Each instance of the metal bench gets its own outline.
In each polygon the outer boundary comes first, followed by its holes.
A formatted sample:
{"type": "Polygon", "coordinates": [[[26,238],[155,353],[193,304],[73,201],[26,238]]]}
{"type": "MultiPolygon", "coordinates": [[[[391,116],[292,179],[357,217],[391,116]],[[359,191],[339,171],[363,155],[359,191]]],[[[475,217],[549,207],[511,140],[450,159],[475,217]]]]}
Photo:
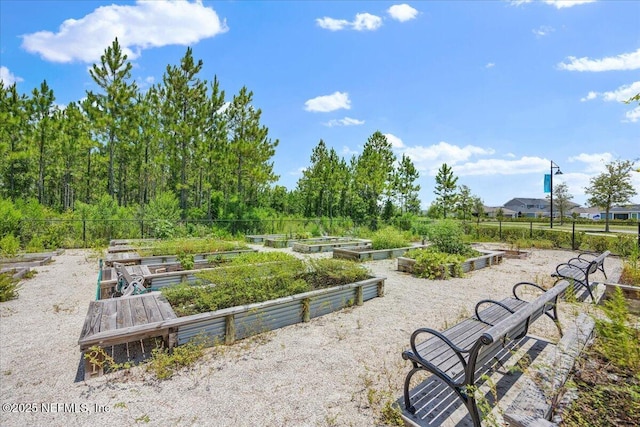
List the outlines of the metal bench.
{"type": "Polygon", "coordinates": [[[570,261],[556,266],[556,271],[550,275],[558,280],[567,280],[571,282],[574,295],[581,300],[585,299],[586,295],[583,296],[579,295],[580,290],[585,290],[593,303],[597,303],[592,290],[595,284],[590,281],[589,276],[597,272],[598,270],[598,261],[595,260],[588,263],[582,262],[579,263],[570,261]]]}
{"type": "Polygon", "coordinates": [[[117,283],[115,292],[113,294],[114,297],[119,297],[137,295],[147,292],[147,290],[144,285],[144,275],[132,275],[123,264],[114,262],[113,264],[117,277],[117,283]]]}
{"type": "Polygon", "coordinates": [[[592,262],[597,262],[598,269],[602,272],[606,280],[608,278],[604,269],[604,262],[607,256],[608,256],[612,253],[608,250],[598,254],[587,252],[580,253],[577,257],[571,258],[568,262],[572,264],[578,265],[585,268],[592,262]]]}
{"type": "Polygon", "coordinates": [[[404,387],[404,406],[411,415],[420,411],[420,417],[434,418],[438,416],[428,413],[439,399],[451,399],[452,392],[446,393],[441,386],[426,386],[411,395],[411,379],[418,371],[426,371],[455,393],[453,398],[459,398],[465,405],[475,426],[481,426],[481,417],[474,391],[485,381],[485,375],[493,369],[496,363],[509,357],[527,335],[529,326],[542,315],[546,315],[554,321],[561,335],[562,331],[559,324],[556,307],[557,301],[570,285],[568,281],[561,281],[549,290],[545,291],[537,285],[526,282],[520,282],[513,287],[514,297],[499,301],[483,300],[476,305],[475,315],[442,332],[427,328],[420,328],[413,332],[410,339],[410,348],[402,353],[403,359],[411,361],[412,368],[405,378],[404,387]],[[544,291],[541,295],[529,302],[518,295],[520,287],[531,285],[544,291]],[[430,335],[425,341],[418,341],[425,334],[430,335]]]}

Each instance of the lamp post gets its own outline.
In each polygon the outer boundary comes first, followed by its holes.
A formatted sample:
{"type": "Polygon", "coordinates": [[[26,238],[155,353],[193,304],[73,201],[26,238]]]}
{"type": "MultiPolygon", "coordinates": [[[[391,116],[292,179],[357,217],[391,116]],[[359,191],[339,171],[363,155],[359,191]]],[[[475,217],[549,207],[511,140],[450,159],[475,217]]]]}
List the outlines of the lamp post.
{"type": "Polygon", "coordinates": [[[553,179],[554,171],[552,170],[557,169],[556,173],[554,174],[559,175],[563,174],[562,173],[559,166],[552,161],[551,160],[550,177],[550,228],[553,228],[553,179]]]}

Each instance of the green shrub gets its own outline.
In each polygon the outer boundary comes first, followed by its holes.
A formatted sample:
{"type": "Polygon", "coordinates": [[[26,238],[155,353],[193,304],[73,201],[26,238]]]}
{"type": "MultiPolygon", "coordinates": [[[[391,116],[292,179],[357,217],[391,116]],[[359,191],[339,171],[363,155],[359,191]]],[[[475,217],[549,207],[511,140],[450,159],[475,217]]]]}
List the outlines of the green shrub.
{"type": "Polygon", "coordinates": [[[33,253],[42,252],[45,250],[45,246],[42,238],[38,236],[34,236],[29,242],[26,247],[25,249],[27,253],[33,253]]]}
{"type": "Polygon", "coordinates": [[[437,251],[449,254],[460,254],[466,251],[466,244],[464,243],[462,230],[458,222],[447,219],[431,223],[427,231],[427,238],[432,245],[437,251]]]}
{"type": "Polygon", "coordinates": [[[388,226],[373,233],[371,237],[372,243],[372,248],[375,250],[399,248],[409,246],[410,242],[405,237],[402,232],[391,226],[388,226]]]}
{"type": "Polygon", "coordinates": [[[175,228],[180,219],[180,212],[179,200],[173,192],[162,192],[152,199],[147,206],[144,212],[144,220],[150,222],[150,231],[153,237],[164,238],[173,237],[176,231],[175,228]]]}
{"type": "Polygon", "coordinates": [[[0,273],[0,302],[4,302],[13,299],[17,298],[18,294],[18,280],[14,279],[11,273],[0,273]]]}
{"type": "Polygon", "coordinates": [[[20,248],[20,243],[19,239],[14,236],[10,234],[0,239],[0,256],[10,258],[16,256],[20,248]]]}
{"type": "Polygon", "coordinates": [[[612,298],[605,301],[603,309],[608,319],[596,319],[596,332],[600,338],[598,341],[598,350],[614,365],[619,367],[628,368],[633,371],[640,372],[640,329],[630,326],[630,320],[629,313],[624,295],[620,288],[616,288],[612,298]]]}
{"type": "Polygon", "coordinates": [[[237,241],[226,241],[213,238],[184,238],[177,239],[158,241],[151,243],[141,243],[149,247],[138,249],[138,253],[143,256],[154,256],[178,254],[189,254],[206,253],[239,250],[250,249],[245,243],[237,241]]]}
{"type": "Polygon", "coordinates": [[[22,213],[14,205],[11,200],[2,198],[0,196],[0,218],[2,219],[0,222],[0,238],[10,234],[15,235],[19,235],[20,231],[20,222],[22,218],[22,213]]]}
{"type": "Polygon", "coordinates": [[[413,274],[419,277],[431,279],[446,279],[450,277],[462,277],[462,264],[468,257],[457,254],[449,254],[437,251],[431,248],[425,249],[412,249],[405,254],[405,257],[413,259],[416,261],[413,268],[413,274]]]}

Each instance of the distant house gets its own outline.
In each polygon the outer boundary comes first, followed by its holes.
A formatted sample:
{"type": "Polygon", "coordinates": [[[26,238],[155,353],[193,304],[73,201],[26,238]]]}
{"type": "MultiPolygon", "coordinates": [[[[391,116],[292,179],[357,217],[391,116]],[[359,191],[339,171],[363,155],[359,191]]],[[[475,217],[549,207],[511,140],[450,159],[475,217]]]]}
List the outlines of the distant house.
{"type": "MultiPolygon", "coordinates": [[[[609,214],[609,219],[625,220],[630,219],[640,219],[640,205],[636,204],[624,206],[616,206],[611,208],[609,214]]],[[[600,209],[600,215],[601,219],[606,219],[606,212],[600,209]]]]}
{"type": "Polygon", "coordinates": [[[598,220],[602,218],[601,213],[601,209],[597,207],[584,208],[579,206],[570,210],[570,214],[576,213],[579,218],[585,218],[594,220],[598,220]]]}
{"type": "Polygon", "coordinates": [[[495,218],[499,209],[502,209],[503,214],[504,218],[517,218],[517,212],[507,208],[503,207],[493,207],[485,206],[484,209],[486,216],[491,218],[495,218]]]}
{"type": "MultiPolygon", "coordinates": [[[[505,208],[515,211],[517,217],[529,217],[533,218],[540,217],[548,217],[550,213],[550,205],[549,200],[536,198],[514,198],[504,204],[504,208],[505,208]]],[[[566,216],[570,216],[570,210],[579,206],[579,205],[572,202],[568,202],[568,209],[564,214],[566,216]]],[[[554,211],[554,217],[556,217],[560,214],[555,208],[554,211]]]]}

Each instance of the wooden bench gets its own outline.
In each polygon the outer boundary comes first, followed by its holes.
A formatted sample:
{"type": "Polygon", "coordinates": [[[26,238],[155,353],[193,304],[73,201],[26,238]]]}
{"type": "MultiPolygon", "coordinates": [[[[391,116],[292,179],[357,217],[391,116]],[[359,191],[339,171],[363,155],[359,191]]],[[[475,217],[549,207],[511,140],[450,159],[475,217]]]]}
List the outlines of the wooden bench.
{"type": "Polygon", "coordinates": [[[572,285],[572,289],[574,294],[578,299],[582,300],[586,298],[587,293],[593,303],[597,302],[594,296],[592,289],[595,285],[589,280],[589,276],[597,272],[598,270],[598,261],[595,260],[588,263],[582,262],[570,262],[562,263],[556,266],[556,271],[550,275],[558,280],[568,280],[572,285]],[[585,293],[584,296],[579,294],[582,289],[585,293]]]}
{"type": "MultiPolygon", "coordinates": [[[[520,282],[513,287],[514,297],[499,301],[483,300],[476,305],[475,315],[442,332],[427,328],[420,328],[413,332],[410,339],[410,348],[402,353],[402,357],[412,362],[412,368],[405,378],[404,387],[404,406],[411,415],[420,410],[422,416],[434,400],[449,398],[450,393],[443,393],[442,387],[425,388],[412,397],[410,393],[410,381],[417,372],[426,371],[430,373],[452,390],[465,405],[475,426],[481,426],[481,417],[474,391],[484,382],[485,375],[493,369],[496,360],[508,358],[527,335],[529,326],[542,315],[546,315],[554,321],[562,336],[556,309],[557,300],[569,286],[569,281],[559,281],[551,290],[545,291],[537,285],[526,282],[520,282]],[[518,295],[520,287],[531,285],[544,291],[541,295],[529,302],[518,295]],[[423,334],[431,335],[425,341],[419,341],[423,334]]],[[[437,415],[425,414],[430,418],[437,415]]]]}
{"type": "Polygon", "coordinates": [[[597,262],[598,269],[602,272],[606,280],[608,278],[604,269],[604,262],[607,256],[608,256],[612,253],[608,250],[599,254],[584,252],[580,254],[576,257],[569,259],[568,263],[580,266],[585,268],[592,262],[597,262]]]}

